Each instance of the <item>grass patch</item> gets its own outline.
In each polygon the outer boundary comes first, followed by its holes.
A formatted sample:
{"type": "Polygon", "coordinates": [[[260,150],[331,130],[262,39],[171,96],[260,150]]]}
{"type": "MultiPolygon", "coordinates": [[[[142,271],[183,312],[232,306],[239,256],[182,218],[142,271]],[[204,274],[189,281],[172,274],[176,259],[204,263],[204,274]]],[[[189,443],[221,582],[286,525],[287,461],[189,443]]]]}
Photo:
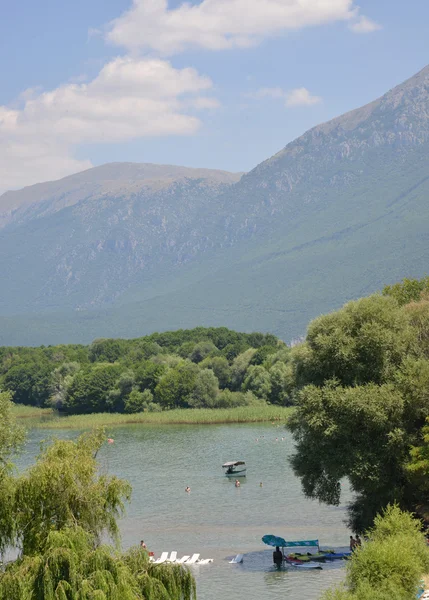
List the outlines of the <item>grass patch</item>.
{"type": "Polygon", "coordinates": [[[268,422],[286,422],[293,409],[289,408],[272,406],[265,406],[261,407],[242,407],[227,409],[180,409],[154,413],[121,414],[113,413],[101,413],[86,415],[77,415],[65,417],[57,417],[51,412],[52,418],[45,420],[47,415],[42,415],[45,419],[35,423],[35,426],[52,429],[88,429],[99,426],[121,426],[129,424],[140,424],[157,425],[180,424],[188,425],[207,424],[245,423],[268,422]]]}
{"type": "Polygon", "coordinates": [[[39,419],[52,417],[54,414],[51,408],[40,408],[32,406],[27,406],[20,404],[12,404],[12,413],[15,418],[20,419],[39,419]]]}

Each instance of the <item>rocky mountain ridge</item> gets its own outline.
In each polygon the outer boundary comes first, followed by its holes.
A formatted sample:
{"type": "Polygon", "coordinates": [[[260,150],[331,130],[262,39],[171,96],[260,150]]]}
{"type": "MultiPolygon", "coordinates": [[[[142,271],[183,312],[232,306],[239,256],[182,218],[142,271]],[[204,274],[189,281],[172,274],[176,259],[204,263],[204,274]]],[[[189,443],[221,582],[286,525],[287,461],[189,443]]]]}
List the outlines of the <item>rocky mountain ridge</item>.
{"type": "Polygon", "coordinates": [[[429,66],[372,103],[315,127],[245,175],[150,165],[110,164],[55,182],[4,194],[0,199],[3,228],[0,232],[0,264],[12,283],[0,297],[0,314],[10,315],[3,331],[15,329],[12,313],[47,313],[33,322],[49,324],[51,311],[77,311],[51,316],[67,340],[83,339],[79,329],[90,335],[128,335],[181,326],[224,324],[241,330],[264,329],[288,339],[303,333],[309,318],[338,306],[347,299],[366,294],[403,276],[424,276],[428,258],[429,182],[429,66]]]}

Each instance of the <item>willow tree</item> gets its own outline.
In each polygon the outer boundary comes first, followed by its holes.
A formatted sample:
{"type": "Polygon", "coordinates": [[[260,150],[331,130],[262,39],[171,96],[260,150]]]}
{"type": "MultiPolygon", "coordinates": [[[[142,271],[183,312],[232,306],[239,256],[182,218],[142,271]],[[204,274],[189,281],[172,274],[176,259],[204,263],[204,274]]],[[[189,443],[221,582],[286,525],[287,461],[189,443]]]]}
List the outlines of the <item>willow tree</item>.
{"type": "Polygon", "coordinates": [[[149,562],[147,552],[137,547],[122,555],[109,546],[98,546],[94,537],[79,527],[73,527],[51,532],[46,539],[44,551],[40,554],[32,556],[26,556],[7,567],[4,573],[0,575],[0,600],[192,600],[195,596],[195,582],[189,570],[179,565],[154,565],[149,562]]]}
{"type": "Polygon", "coordinates": [[[125,501],[130,500],[131,488],[129,483],[114,476],[102,475],[98,474],[96,456],[106,438],[105,431],[101,429],[81,435],[77,441],[69,440],[57,440],[43,449],[36,463],[16,481],[15,500],[16,535],[24,554],[34,554],[44,550],[45,542],[52,531],[78,525],[98,539],[106,532],[114,541],[118,543],[118,530],[116,519],[123,513],[125,501]]]}
{"type": "Polygon", "coordinates": [[[7,545],[11,543],[14,539],[15,533],[15,516],[13,510],[15,483],[12,473],[12,466],[10,462],[10,457],[12,453],[18,450],[24,439],[24,430],[17,424],[12,412],[12,408],[11,395],[7,391],[0,394],[0,553],[3,553],[7,545]]]}
{"type": "Polygon", "coordinates": [[[190,572],[180,565],[155,565],[150,563],[146,550],[136,548],[123,555],[118,550],[118,529],[116,520],[123,512],[125,502],[130,499],[131,489],[129,483],[114,476],[100,475],[97,469],[97,454],[106,439],[105,432],[100,430],[85,434],[75,440],[58,440],[43,448],[34,466],[20,477],[13,477],[8,460],[11,452],[17,448],[22,439],[22,431],[14,423],[9,396],[0,394],[0,456],[1,460],[0,483],[0,550],[12,544],[21,548],[21,555],[17,560],[0,569],[0,600],[192,600],[195,596],[195,582],[190,572]],[[100,544],[100,537],[107,534],[117,543],[115,548],[100,544]]]}

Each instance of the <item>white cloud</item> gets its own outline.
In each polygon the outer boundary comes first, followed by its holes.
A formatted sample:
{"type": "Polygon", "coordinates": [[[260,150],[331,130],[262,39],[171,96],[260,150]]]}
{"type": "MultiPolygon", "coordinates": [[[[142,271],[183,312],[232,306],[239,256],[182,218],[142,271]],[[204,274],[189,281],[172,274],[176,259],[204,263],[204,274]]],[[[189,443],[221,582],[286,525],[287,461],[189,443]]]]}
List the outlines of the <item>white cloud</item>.
{"type": "Polygon", "coordinates": [[[308,89],[304,87],[293,89],[289,91],[286,91],[278,87],[273,88],[262,88],[250,95],[257,98],[265,98],[267,97],[275,99],[283,99],[286,107],[309,106],[320,103],[323,99],[319,96],[311,95],[308,89]]]}
{"type": "Polygon", "coordinates": [[[357,21],[350,23],[349,27],[353,32],[358,33],[369,33],[382,29],[381,25],[378,24],[372,20],[364,16],[360,16],[357,21]]]}
{"type": "Polygon", "coordinates": [[[292,90],[286,94],[286,106],[290,107],[301,106],[308,106],[320,103],[322,100],[322,98],[318,96],[312,96],[308,90],[304,87],[300,87],[292,90]]]}
{"type": "MultiPolygon", "coordinates": [[[[204,0],[196,5],[186,1],[174,9],[168,9],[168,0],[133,0],[133,7],[111,23],[107,36],[108,40],[117,45],[135,50],[149,48],[165,54],[174,54],[192,46],[215,50],[255,45],[265,37],[278,35],[287,31],[342,21],[349,21],[358,18],[358,9],[354,0],[204,0]]],[[[370,21],[364,17],[360,17],[360,21],[370,21]]]]}
{"type": "Polygon", "coordinates": [[[103,67],[96,78],[88,83],[70,83],[46,92],[35,90],[20,96],[21,108],[0,106],[0,184],[3,190],[63,176],[90,166],[90,162],[77,160],[74,156],[76,147],[84,143],[120,142],[146,136],[179,135],[193,134],[200,127],[200,120],[192,114],[192,109],[216,108],[216,99],[203,95],[212,88],[211,79],[199,75],[193,68],[176,69],[168,62],[158,59],[136,59],[125,57],[112,60],[103,67]]]}

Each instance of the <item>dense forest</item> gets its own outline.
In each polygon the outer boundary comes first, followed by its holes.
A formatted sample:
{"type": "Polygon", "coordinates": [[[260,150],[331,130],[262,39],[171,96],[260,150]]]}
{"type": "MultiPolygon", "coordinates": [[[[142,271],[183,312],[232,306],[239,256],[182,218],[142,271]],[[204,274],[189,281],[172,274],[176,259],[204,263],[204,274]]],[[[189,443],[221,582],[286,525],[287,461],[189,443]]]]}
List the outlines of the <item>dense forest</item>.
{"type": "Polygon", "coordinates": [[[248,334],[231,331],[225,328],[201,328],[154,334],[133,340],[115,339],[97,339],[90,346],[66,345],[32,348],[26,347],[0,347],[0,386],[13,394],[15,403],[38,406],[51,406],[67,414],[106,412],[127,412],[156,411],[174,408],[226,408],[267,402],[286,405],[292,401],[292,373],[288,364],[290,349],[273,335],[256,333],[248,334]]]}

